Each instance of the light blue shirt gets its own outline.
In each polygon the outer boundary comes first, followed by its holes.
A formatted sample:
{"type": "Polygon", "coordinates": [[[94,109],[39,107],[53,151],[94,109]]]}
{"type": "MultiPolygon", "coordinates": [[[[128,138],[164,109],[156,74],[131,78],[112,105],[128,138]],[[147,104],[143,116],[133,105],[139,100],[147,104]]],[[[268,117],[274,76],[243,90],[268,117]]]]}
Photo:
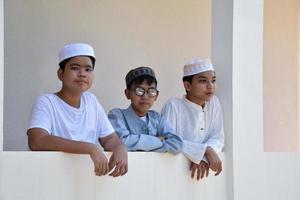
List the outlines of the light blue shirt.
{"type": "Polygon", "coordinates": [[[182,150],[183,143],[179,136],[176,135],[174,129],[168,121],[159,113],[155,111],[150,110],[147,114],[147,123],[141,119],[136,114],[131,106],[126,109],[121,109],[117,108],[113,109],[109,112],[108,117],[112,125],[116,132],[123,142],[127,147],[128,151],[148,151],[165,152],[169,152],[173,154],[179,154],[182,150]],[[160,137],[164,137],[165,139],[161,141],[160,137]]]}

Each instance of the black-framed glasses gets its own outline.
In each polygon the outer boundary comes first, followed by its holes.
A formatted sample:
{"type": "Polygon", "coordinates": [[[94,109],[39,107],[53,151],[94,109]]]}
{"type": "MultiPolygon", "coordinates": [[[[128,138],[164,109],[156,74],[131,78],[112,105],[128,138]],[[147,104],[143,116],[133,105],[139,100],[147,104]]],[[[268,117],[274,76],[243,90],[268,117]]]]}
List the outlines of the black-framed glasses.
{"type": "Polygon", "coordinates": [[[149,95],[147,96],[154,97],[158,94],[158,90],[154,88],[148,88],[146,91],[144,88],[140,87],[136,87],[134,90],[135,94],[138,96],[142,96],[146,93],[149,95]]]}

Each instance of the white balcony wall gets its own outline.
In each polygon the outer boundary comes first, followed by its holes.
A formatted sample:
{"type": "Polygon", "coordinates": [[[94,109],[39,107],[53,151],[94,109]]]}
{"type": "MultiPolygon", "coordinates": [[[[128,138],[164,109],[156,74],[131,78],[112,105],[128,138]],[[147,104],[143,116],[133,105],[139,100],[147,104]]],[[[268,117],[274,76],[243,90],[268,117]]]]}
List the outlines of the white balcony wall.
{"type": "MultiPolygon", "coordinates": [[[[129,154],[129,171],[124,177],[114,178],[108,176],[102,177],[96,177],[93,172],[93,164],[89,156],[49,152],[6,152],[0,155],[0,159],[3,160],[2,169],[0,172],[1,177],[0,188],[0,200],[51,200],[55,199],[60,200],[94,200],[98,199],[117,200],[125,199],[128,200],[159,200],[163,199],[178,200],[183,200],[187,199],[192,200],[200,199],[211,200],[222,199],[227,200],[227,192],[228,193],[226,180],[231,179],[223,173],[217,179],[212,174],[204,180],[199,182],[190,178],[189,165],[185,157],[181,155],[175,156],[168,154],[135,152],[129,154]]],[[[227,166],[225,162],[223,166],[227,166]]]]}

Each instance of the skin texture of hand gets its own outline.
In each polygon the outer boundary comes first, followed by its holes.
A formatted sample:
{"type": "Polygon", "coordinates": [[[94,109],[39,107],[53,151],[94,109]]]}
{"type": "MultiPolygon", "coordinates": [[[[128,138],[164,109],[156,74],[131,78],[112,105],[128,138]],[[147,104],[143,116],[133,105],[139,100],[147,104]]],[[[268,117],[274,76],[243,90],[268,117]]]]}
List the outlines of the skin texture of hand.
{"type": "Polygon", "coordinates": [[[206,178],[209,174],[209,167],[207,163],[203,161],[202,161],[198,164],[191,162],[190,170],[192,171],[191,174],[191,178],[193,179],[196,173],[196,177],[198,181],[206,176],[206,178]]]}
{"type": "Polygon", "coordinates": [[[207,159],[209,164],[209,168],[213,171],[216,172],[215,175],[216,176],[220,174],[222,170],[222,163],[216,152],[209,146],[208,146],[206,150],[205,155],[207,159]]]}
{"type": "Polygon", "coordinates": [[[109,168],[110,172],[114,167],[114,170],[108,175],[115,177],[122,176],[127,173],[128,169],[128,160],[126,148],[124,146],[120,146],[122,147],[117,148],[113,153],[110,158],[109,163],[109,168]]]}
{"type": "Polygon", "coordinates": [[[69,153],[82,154],[89,154],[94,164],[94,170],[96,175],[101,176],[108,174],[111,170],[115,167],[114,171],[110,174],[114,177],[118,176],[123,175],[128,171],[127,158],[127,152],[126,148],[115,133],[109,135],[101,139],[100,138],[101,144],[106,150],[114,152],[113,153],[109,161],[103,151],[96,145],[91,143],[71,140],[51,135],[48,134],[44,129],[38,128],[33,128],[28,131],[28,141],[30,149],[34,151],[60,151],[69,153]]]}
{"type": "Polygon", "coordinates": [[[114,170],[108,175],[115,177],[121,176],[127,173],[128,169],[128,162],[127,149],[116,134],[114,133],[102,138],[99,139],[100,143],[104,148],[106,150],[111,151],[113,152],[109,160],[109,171],[114,170]]]}
{"type": "Polygon", "coordinates": [[[100,176],[106,175],[110,170],[109,169],[109,165],[108,160],[103,151],[101,150],[96,146],[95,147],[90,154],[90,156],[94,164],[94,169],[95,175],[100,176]]]}

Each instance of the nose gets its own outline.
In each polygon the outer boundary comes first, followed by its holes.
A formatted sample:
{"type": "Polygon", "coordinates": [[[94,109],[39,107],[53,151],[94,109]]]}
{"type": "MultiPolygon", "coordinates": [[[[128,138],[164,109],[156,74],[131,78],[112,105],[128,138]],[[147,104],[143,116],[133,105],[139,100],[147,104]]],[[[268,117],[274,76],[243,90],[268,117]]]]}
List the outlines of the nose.
{"type": "Polygon", "coordinates": [[[209,81],[207,85],[207,89],[208,87],[210,89],[214,87],[214,82],[210,81],[209,81]]]}
{"type": "Polygon", "coordinates": [[[148,93],[146,92],[144,92],[144,93],[141,97],[144,99],[149,97],[148,93]]]}
{"type": "Polygon", "coordinates": [[[80,69],[78,73],[78,76],[81,77],[86,77],[85,70],[84,69],[80,69]]]}

